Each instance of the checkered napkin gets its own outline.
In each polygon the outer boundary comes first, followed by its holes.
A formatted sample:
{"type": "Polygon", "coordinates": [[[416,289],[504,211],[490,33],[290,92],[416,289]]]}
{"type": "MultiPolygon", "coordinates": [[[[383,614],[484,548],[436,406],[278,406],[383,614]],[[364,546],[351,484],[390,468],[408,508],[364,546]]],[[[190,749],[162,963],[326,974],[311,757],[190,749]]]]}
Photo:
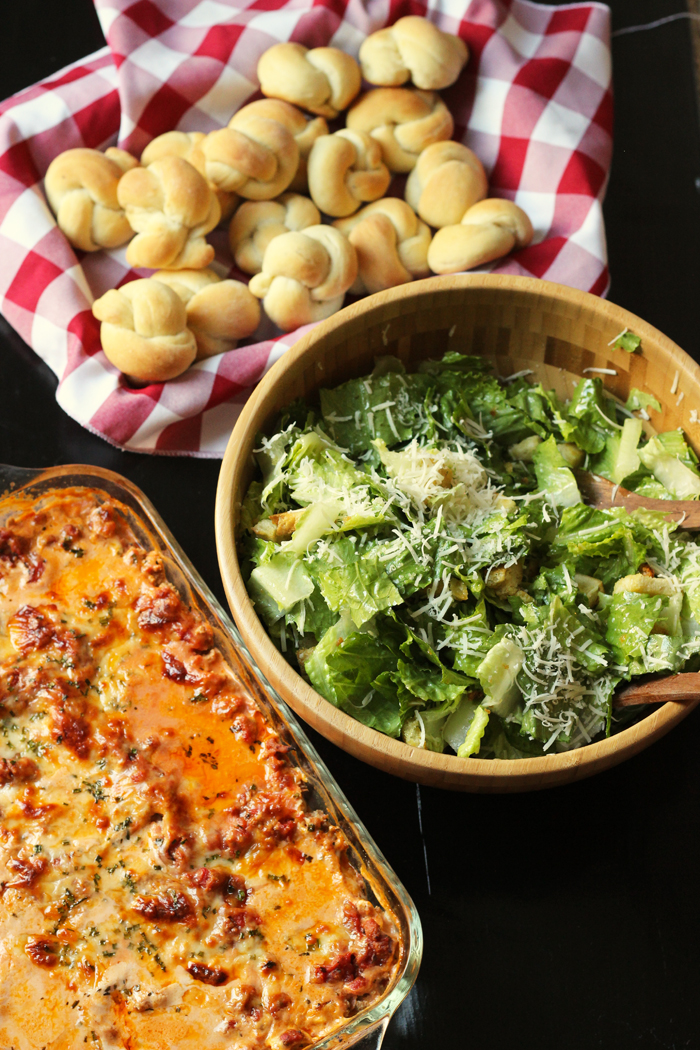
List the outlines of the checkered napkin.
{"type": "MultiPolygon", "coordinates": [[[[256,64],[262,52],[278,41],[293,39],[308,46],[334,45],[356,56],[364,36],[407,14],[427,14],[440,28],[465,38],[472,55],[458,82],[442,94],[455,118],[455,137],[476,151],[489,174],[490,194],[511,199],[528,211],[536,231],[533,244],[491,267],[494,272],[537,276],[604,295],[608,285],[602,203],[611,154],[612,116],[608,7],[594,2],[552,7],[521,0],[432,0],[427,11],[424,0],[95,0],[109,46],[0,105],[0,301],[3,315],[58,375],[57,400],[71,417],[119,447],[146,452],[219,457],[247,394],[270,366],[300,336],[300,330],[283,336],[266,321],[250,344],[195,364],[179,379],[134,390],[104,357],[90,304],[107,290],[150,272],[129,269],[124,251],[85,253],[72,249],[56,225],[42,194],[42,179],[51,160],[63,150],[84,146],[102,149],[115,143],[137,155],[154,136],[174,128],[207,132],[225,125],[233,112],[257,94],[256,64]]],[[[224,229],[214,233],[218,273],[246,279],[232,267],[224,229]]]]}

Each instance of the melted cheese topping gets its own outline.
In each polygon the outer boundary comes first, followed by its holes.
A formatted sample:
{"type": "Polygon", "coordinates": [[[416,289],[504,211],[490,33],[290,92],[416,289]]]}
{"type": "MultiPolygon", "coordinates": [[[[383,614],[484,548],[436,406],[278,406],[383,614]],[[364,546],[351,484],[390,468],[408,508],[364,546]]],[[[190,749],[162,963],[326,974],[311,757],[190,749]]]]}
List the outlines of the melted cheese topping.
{"type": "Polygon", "coordinates": [[[307,809],[303,774],[290,762],[286,747],[216,648],[210,627],[187,608],[167,580],[160,556],[138,546],[116,504],[103,503],[91,489],[58,490],[35,503],[17,498],[4,504],[0,551],[0,1046],[15,1050],[69,1050],[92,1046],[105,1050],[305,1047],[381,996],[397,965],[397,934],[388,916],[367,901],[343,836],[324,813],[307,809]]]}

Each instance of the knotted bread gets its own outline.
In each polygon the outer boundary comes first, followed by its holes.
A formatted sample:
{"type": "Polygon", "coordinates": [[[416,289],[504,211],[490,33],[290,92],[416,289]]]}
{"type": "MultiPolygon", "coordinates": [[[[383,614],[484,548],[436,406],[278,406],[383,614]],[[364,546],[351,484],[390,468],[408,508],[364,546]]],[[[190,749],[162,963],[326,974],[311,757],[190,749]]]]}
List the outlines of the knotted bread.
{"type": "Polygon", "coordinates": [[[368,36],[360,47],[359,57],[364,79],[373,84],[387,86],[398,86],[411,80],[416,87],[427,90],[439,90],[447,87],[455,82],[469,57],[467,45],[458,37],[442,31],[424,17],[410,15],[399,19],[393,26],[382,29],[368,36]]]}
{"type": "Polygon", "coordinates": [[[135,267],[179,269],[204,267],[213,259],[214,249],[203,239],[217,224],[220,218],[219,203],[204,178],[193,165],[180,157],[166,156],[145,167],[134,168],[123,176],[118,187],[118,199],[137,235],[128,246],[126,256],[129,265],[135,267]]]}
{"type": "Polygon", "coordinates": [[[429,275],[427,256],[432,234],[427,225],[419,219],[407,203],[397,198],[385,198],[368,205],[351,217],[337,220],[333,225],[345,235],[356,250],[358,262],[358,276],[351,290],[356,294],[373,293],[429,275]]]}
{"type": "Polygon", "coordinates": [[[59,227],[73,246],[86,251],[96,251],[102,248],[113,248],[123,245],[133,236],[133,230],[118,199],[117,187],[124,173],[138,165],[138,160],[121,149],[111,148],[104,153],[89,148],[75,148],[62,153],[51,162],[45,177],[45,190],[50,205],[56,216],[59,227]]]}
{"type": "Polygon", "coordinates": [[[486,197],[488,190],[487,178],[481,161],[473,151],[458,142],[445,141],[429,145],[420,155],[406,182],[405,199],[424,221],[436,228],[460,223],[464,214],[472,205],[486,197]]]}
{"type": "Polygon", "coordinates": [[[360,69],[355,59],[337,48],[329,47],[320,47],[309,50],[301,44],[288,42],[277,44],[265,51],[259,60],[257,70],[261,90],[264,95],[285,100],[311,112],[330,119],[335,119],[350,103],[360,91],[361,77],[360,69]]]}
{"type": "Polygon", "coordinates": [[[185,305],[172,288],[151,279],[141,279],[130,283],[117,290],[110,290],[93,304],[92,312],[101,323],[101,343],[107,358],[122,372],[141,382],[161,382],[174,378],[186,370],[195,359],[197,351],[195,337],[187,326],[185,305]]]}
{"type": "Polygon", "coordinates": [[[393,172],[408,172],[414,167],[421,152],[434,142],[450,139],[454,129],[454,121],[448,109],[437,94],[408,88],[377,88],[365,93],[347,114],[347,127],[353,130],[365,132],[380,142],[385,163],[393,172]]]}
{"type": "MultiPolygon", "coordinates": [[[[177,156],[188,161],[206,178],[205,156],[202,147],[206,134],[202,132],[186,132],[174,130],[158,136],[146,147],[141,155],[141,165],[146,166],[166,156],[177,156]]],[[[220,189],[210,184],[218,199],[221,209],[221,216],[224,221],[231,217],[238,201],[237,195],[220,189]]]]}
{"type": "Polygon", "coordinates": [[[368,134],[344,128],[333,134],[317,139],[310,153],[308,168],[309,192],[314,202],[323,213],[336,217],[349,215],[357,210],[362,202],[377,200],[385,193],[391,180],[391,173],[382,160],[382,150],[380,144],[368,134]]]}
{"type": "Polygon", "coordinates": [[[431,243],[428,253],[428,260],[431,270],[438,274],[458,272],[480,266],[506,255],[515,248],[523,247],[530,243],[533,235],[533,227],[527,214],[510,200],[490,198],[476,203],[466,212],[459,225],[450,225],[438,230],[431,243]]]}
{"type": "Polygon", "coordinates": [[[229,242],[237,267],[247,274],[260,273],[266,248],[272,239],[290,231],[298,231],[321,223],[321,216],[315,204],[306,197],[293,193],[284,194],[276,201],[245,201],[232,218],[229,230],[229,242]]]}
{"type": "Polygon", "coordinates": [[[251,279],[249,286],[251,292],[263,301],[264,310],[276,325],[287,331],[312,322],[322,320],[341,308],[345,292],[351,287],[357,275],[357,260],[355,250],[349,242],[338,230],[326,225],[315,225],[301,232],[290,232],[277,237],[270,242],[265,252],[262,271],[251,279]]]}
{"type": "Polygon", "coordinates": [[[261,312],[259,302],[242,282],[229,279],[223,280],[210,269],[198,270],[158,271],[150,279],[166,285],[174,291],[185,305],[187,327],[193,332],[197,346],[197,359],[203,359],[235,348],[238,340],[250,336],[259,325],[261,312]]]}
{"type": "Polygon", "coordinates": [[[288,188],[297,172],[299,160],[299,148],[293,134],[285,122],[262,115],[252,107],[245,107],[233,116],[227,127],[210,133],[203,143],[206,177],[217,188],[236,193],[248,199],[259,200],[273,199],[288,188]]]}
{"type": "Polygon", "coordinates": [[[328,133],[328,125],[325,119],[320,116],[309,118],[296,107],[280,99],[274,98],[267,98],[252,102],[239,111],[238,115],[246,113],[278,121],[286,126],[296,141],[299,151],[299,160],[296,173],[289,186],[289,190],[301,193],[308,193],[307,170],[308,156],[316,139],[328,133]]]}

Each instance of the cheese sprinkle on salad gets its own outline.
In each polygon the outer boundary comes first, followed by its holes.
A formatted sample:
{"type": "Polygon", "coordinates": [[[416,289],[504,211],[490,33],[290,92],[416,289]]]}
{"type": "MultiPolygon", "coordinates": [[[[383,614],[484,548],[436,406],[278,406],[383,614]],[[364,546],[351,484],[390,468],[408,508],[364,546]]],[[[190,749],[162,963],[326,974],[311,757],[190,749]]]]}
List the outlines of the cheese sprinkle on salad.
{"type": "Polygon", "coordinates": [[[583,504],[574,472],[580,466],[636,493],[657,498],[700,498],[699,461],[679,430],[647,438],[634,412],[657,402],[635,389],[624,408],[607,395],[599,376],[580,379],[568,403],[521,375],[499,382],[482,358],[450,353],[409,375],[396,358],[381,358],[372,374],[320,393],[320,410],[298,401],[290,407],[277,433],[261,440],[256,454],[262,476],[250,485],[242,511],[240,554],[250,596],[277,647],[323,697],[364,724],[420,748],[488,758],[517,759],[574,749],[618,730],[649,708],[613,709],[616,686],[637,676],[700,668],[700,545],[666,514],[650,511],[598,510],[583,504]]]}

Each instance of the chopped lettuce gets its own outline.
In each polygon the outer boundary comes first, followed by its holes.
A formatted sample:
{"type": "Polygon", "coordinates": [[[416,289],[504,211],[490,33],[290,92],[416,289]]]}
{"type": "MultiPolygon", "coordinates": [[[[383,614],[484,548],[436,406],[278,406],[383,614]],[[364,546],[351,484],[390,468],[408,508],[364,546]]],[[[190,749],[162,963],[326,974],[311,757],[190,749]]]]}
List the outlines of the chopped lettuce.
{"type": "Polygon", "coordinates": [[[631,354],[637,351],[641,346],[641,337],[631,332],[626,327],[615,339],[612,344],[614,349],[621,349],[631,354]]]}
{"type": "Polygon", "coordinates": [[[592,464],[593,471],[617,484],[621,484],[629,475],[633,475],[640,468],[641,462],[637,449],[642,433],[642,424],[640,419],[626,419],[620,432],[613,434],[607,438],[605,449],[602,454],[595,458],[592,464]]]}
{"type": "Polygon", "coordinates": [[[662,409],[661,404],[654,396],[635,387],[631,388],[625,407],[630,411],[645,410],[651,408],[659,413],[662,409]]]}
{"type": "Polygon", "coordinates": [[[581,502],[581,496],[573,472],[566,463],[552,435],[547,440],[539,445],[533,455],[535,471],[540,488],[547,493],[555,506],[570,507],[581,502]]]}
{"type": "MultiPolygon", "coordinates": [[[[688,448],[684,441],[663,441],[660,436],[652,438],[640,451],[639,455],[643,465],[649,469],[657,480],[677,499],[697,499],[700,495],[700,477],[694,463],[689,463],[688,448]]],[[[672,437],[673,432],[665,437],[672,437]]]]}
{"type": "Polygon", "coordinates": [[[297,401],[289,408],[278,433],[260,439],[256,456],[260,471],[242,503],[239,555],[250,594],[273,640],[322,696],[363,724],[416,747],[470,757],[521,759],[580,747],[644,714],[643,710],[612,719],[613,696],[618,683],[634,676],[700,668],[700,546],[670,518],[656,511],[597,510],[583,503],[574,471],[582,466],[640,494],[668,499],[700,497],[698,459],[679,430],[648,438],[631,412],[659,407],[655,398],[634,388],[624,409],[609,396],[600,377],[580,379],[569,401],[519,375],[500,382],[480,357],[450,353],[408,375],[397,358],[380,358],[373,374],[321,392],[320,412],[297,401]]]}

